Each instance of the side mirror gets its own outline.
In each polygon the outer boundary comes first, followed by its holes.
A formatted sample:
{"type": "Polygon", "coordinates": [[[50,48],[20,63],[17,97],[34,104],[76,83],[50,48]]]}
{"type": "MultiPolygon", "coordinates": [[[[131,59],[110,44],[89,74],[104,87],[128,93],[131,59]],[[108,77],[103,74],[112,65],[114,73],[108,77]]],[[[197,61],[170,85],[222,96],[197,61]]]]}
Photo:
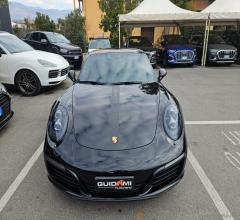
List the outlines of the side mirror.
{"type": "Polygon", "coordinates": [[[69,70],[68,76],[70,80],[71,78],[71,80],[74,84],[77,80],[75,71],[71,70],[70,72],[69,70]]]}
{"type": "Polygon", "coordinates": [[[166,69],[162,68],[160,68],[159,72],[158,81],[160,82],[167,74],[167,73],[166,69]]]}
{"type": "Polygon", "coordinates": [[[49,42],[45,39],[41,39],[41,43],[46,44],[49,42]]]}

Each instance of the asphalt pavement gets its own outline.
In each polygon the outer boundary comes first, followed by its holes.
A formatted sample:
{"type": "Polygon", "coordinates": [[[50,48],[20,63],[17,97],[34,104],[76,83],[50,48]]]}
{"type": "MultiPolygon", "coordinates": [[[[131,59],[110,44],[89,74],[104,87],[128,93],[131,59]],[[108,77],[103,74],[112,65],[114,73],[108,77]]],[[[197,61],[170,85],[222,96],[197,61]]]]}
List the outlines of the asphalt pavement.
{"type": "Polygon", "coordinates": [[[13,107],[15,114],[12,120],[0,133],[0,220],[32,220],[39,219],[44,220],[53,219],[60,220],[64,219],[99,220],[146,220],[172,220],[176,219],[187,220],[204,220],[233,219],[240,220],[240,192],[239,188],[240,182],[240,77],[240,67],[210,67],[206,68],[170,68],[163,83],[178,99],[182,107],[186,123],[186,129],[190,155],[186,167],[185,175],[182,181],[171,190],[162,194],[157,198],[144,201],[113,203],[80,201],[72,198],[56,188],[48,181],[42,154],[36,152],[43,142],[49,113],[54,100],[61,96],[72,83],[68,80],[56,87],[46,90],[40,95],[36,97],[24,97],[15,91],[10,91],[13,96],[13,107]]]}

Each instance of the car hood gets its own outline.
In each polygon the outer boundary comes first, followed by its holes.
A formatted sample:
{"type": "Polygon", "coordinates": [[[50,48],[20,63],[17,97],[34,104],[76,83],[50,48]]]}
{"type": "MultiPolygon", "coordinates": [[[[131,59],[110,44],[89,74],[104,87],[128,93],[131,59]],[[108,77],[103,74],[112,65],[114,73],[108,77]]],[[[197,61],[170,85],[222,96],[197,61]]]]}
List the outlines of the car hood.
{"type": "Polygon", "coordinates": [[[193,50],[196,48],[192,45],[187,44],[183,45],[177,44],[175,45],[168,45],[164,48],[167,50],[193,50]]]}
{"type": "Polygon", "coordinates": [[[159,105],[159,87],[157,83],[151,83],[153,84],[137,85],[101,85],[75,84],[73,92],[73,118],[75,138],[80,145],[90,148],[102,150],[123,150],[137,148],[150,144],[153,140],[155,136],[157,126],[159,105]],[[117,143],[113,143],[112,137],[117,137],[117,143]]]}
{"type": "Polygon", "coordinates": [[[81,48],[79,46],[71,44],[72,43],[67,44],[69,43],[52,43],[55,45],[63,49],[72,50],[80,50],[81,48]]]}
{"type": "Polygon", "coordinates": [[[208,47],[208,49],[212,49],[227,50],[236,50],[236,48],[234,46],[226,44],[209,44],[208,47]]]}
{"type": "Polygon", "coordinates": [[[33,51],[29,51],[20,53],[15,53],[14,56],[19,57],[21,59],[29,60],[30,61],[34,60],[37,61],[39,59],[45,60],[55,64],[58,65],[67,65],[67,61],[61,56],[57,54],[47,52],[36,50],[31,50],[33,51]]]}

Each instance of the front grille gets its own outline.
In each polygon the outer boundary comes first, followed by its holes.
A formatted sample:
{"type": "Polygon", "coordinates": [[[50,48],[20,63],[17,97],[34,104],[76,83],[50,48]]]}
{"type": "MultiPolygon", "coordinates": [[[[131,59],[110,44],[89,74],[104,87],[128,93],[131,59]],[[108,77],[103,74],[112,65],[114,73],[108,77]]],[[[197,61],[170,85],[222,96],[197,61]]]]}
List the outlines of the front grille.
{"type": "Polygon", "coordinates": [[[61,76],[63,76],[67,75],[69,71],[69,67],[67,68],[66,68],[62,70],[61,71],[61,76]]]}
{"type": "Polygon", "coordinates": [[[50,70],[49,73],[49,78],[57,78],[59,74],[59,70],[50,70]]]}
{"type": "Polygon", "coordinates": [[[11,112],[11,108],[10,99],[6,94],[2,93],[0,95],[0,106],[3,110],[3,114],[0,118],[0,123],[4,121],[10,114],[11,112]]]}
{"type": "Polygon", "coordinates": [[[184,165],[184,161],[182,160],[177,163],[173,164],[173,165],[166,168],[162,170],[156,172],[153,179],[152,178],[152,183],[151,183],[153,188],[162,188],[170,184],[176,180],[178,178],[182,171],[184,165]]]}
{"type": "Polygon", "coordinates": [[[218,55],[219,59],[234,59],[235,57],[235,51],[233,50],[220,50],[219,52],[218,50],[218,55]]]}
{"type": "Polygon", "coordinates": [[[73,51],[69,51],[68,54],[73,55],[81,55],[82,51],[80,50],[75,50],[73,51]]]}
{"type": "Polygon", "coordinates": [[[177,51],[176,54],[176,60],[179,62],[188,61],[192,61],[194,57],[194,52],[190,50],[184,50],[180,51],[177,51]]]}

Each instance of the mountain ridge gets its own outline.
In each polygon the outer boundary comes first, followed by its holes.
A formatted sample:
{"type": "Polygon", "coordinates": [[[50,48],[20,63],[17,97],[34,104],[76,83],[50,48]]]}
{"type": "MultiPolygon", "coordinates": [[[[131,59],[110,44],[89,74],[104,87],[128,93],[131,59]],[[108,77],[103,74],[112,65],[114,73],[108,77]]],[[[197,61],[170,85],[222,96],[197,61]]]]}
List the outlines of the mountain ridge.
{"type": "Polygon", "coordinates": [[[53,20],[56,22],[58,19],[59,18],[63,18],[68,15],[71,11],[70,9],[63,10],[53,9],[46,9],[39,7],[34,7],[28,6],[18,2],[12,1],[9,3],[9,7],[11,16],[11,20],[14,21],[19,20],[23,20],[24,18],[28,18],[34,20],[36,16],[36,13],[39,12],[43,14],[47,15],[53,20]]]}

